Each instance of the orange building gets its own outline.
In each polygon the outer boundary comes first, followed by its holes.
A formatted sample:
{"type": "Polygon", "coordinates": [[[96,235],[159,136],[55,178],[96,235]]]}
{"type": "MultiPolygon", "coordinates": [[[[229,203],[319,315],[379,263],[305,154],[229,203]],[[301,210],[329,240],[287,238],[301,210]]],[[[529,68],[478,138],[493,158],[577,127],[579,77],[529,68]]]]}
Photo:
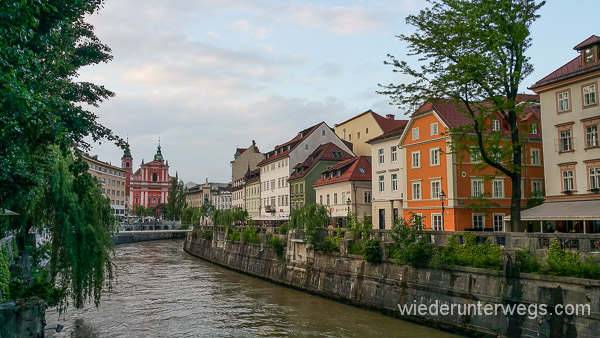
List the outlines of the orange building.
{"type": "MultiPolygon", "coordinates": [[[[467,153],[453,153],[450,146],[454,141],[448,133],[449,129],[472,123],[450,100],[440,100],[434,103],[426,103],[412,116],[399,142],[405,160],[406,182],[403,194],[403,216],[408,219],[413,214],[422,217],[424,226],[429,229],[451,231],[482,230],[505,231],[504,217],[510,215],[512,187],[510,178],[503,175],[496,175],[496,169],[489,167],[478,170],[474,167],[481,166],[481,160],[477,152],[467,153]],[[442,215],[442,202],[445,207],[442,215]]],[[[538,104],[528,104],[521,121],[529,126],[530,130],[524,149],[524,164],[522,186],[522,206],[525,207],[529,197],[543,195],[543,163],[539,108],[538,104]]],[[[508,130],[501,120],[491,118],[490,129],[499,130],[508,130]]]]}

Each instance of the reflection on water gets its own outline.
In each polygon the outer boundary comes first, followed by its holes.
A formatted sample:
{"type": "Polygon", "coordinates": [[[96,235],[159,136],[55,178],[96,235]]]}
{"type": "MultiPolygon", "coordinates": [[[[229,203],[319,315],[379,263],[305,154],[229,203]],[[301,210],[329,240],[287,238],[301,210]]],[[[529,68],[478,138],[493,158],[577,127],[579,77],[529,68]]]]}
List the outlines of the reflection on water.
{"type": "Polygon", "coordinates": [[[430,328],[409,323],[279,286],[216,266],[184,253],[182,240],[171,240],[128,244],[115,247],[118,279],[112,293],[103,296],[99,310],[90,304],[81,310],[70,309],[59,318],[55,309],[49,309],[46,316],[48,327],[52,327],[59,323],[65,326],[62,332],[50,336],[55,337],[227,337],[282,336],[299,337],[386,337],[391,336],[414,337],[447,337],[451,335],[430,328]]]}

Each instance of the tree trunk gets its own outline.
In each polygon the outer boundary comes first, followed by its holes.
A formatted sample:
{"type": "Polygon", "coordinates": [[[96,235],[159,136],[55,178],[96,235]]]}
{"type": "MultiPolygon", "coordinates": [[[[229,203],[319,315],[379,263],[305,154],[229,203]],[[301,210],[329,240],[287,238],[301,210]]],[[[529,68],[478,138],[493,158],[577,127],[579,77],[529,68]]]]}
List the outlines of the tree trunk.
{"type": "Polygon", "coordinates": [[[521,174],[522,173],[518,172],[511,175],[512,188],[511,205],[511,218],[510,227],[509,231],[518,232],[522,232],[521,225],[521,174]]]}

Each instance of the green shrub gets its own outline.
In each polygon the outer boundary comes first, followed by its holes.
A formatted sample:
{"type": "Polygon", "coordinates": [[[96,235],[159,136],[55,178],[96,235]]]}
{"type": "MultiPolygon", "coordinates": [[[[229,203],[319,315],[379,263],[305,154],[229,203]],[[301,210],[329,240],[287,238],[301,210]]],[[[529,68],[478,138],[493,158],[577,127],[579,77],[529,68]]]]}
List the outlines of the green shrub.
{"type": "Polygon", "coordinates": [[[489,239],[482,245],[477,245],[477,237],[474,233],[466,232],[461,234],[465,237],[465,244],[460,245],[457,239],[460,233],[454,234],[450,237],[447,246],[440,250],[438,250],[432,260],[432,266],[440,268],[451,268],[456,265],[499,270],[502,268],[502,248],[491,245],[489,239]]]}
{"type": "Polygon", "coordinates": [[[9,284],[11,275],[9,269],[10,260],[9,255],[8,248],[8,244],[4,243],[0,245],[0,302],[9,300],[10,298],[9,284]]]}
{"type": "Polygon", "coordinates": [[[287,222],[281,225],[277,228],[277,232],[278,234],[287,235],[289,229],[289,225],[287,222]]]}
{"type": "Polygon", "coordinates": [[[348,247],[347,249],[349,254],[363,255],[364,253],[363,247],[362,247],[361,243],[358,243],[353,241],[348,243],[348,247]]]}
{"type": "Polygon", "coordinates": [[[272,249],[278,258],[282,260],[285,258],[283,254],[284,250],[286,246],[286,241],[282,239],[277,236],[273,236],[267,240],[267,243],[268,247],[272,249]]]}
{"type": "Polygon", "coordinates": [[[241,238],[243,242],[248,243],[260,244],[260,238],[256,228],[252,226],[247,226],[242,230],[241,234],[241,238]]]}
{"type": "Polygon", "coordinates": [[[549,248],[547,260],[548,269],[550,274],[562,276],[583,278],[600,279],[600,267],[590,256],[585,260],[582,259],[579,253],[561,249],[558,241],[555,237],[549,248]]]}
{"type": "Polygon", "coordinates": [[[527,249],[522,251],[517,251],[515,255],[516,264],[521,272],[530,273],[539,273],[543,272],[543,267],[537,256],[537,255],[530,253],[527,249]]]}
{"type": "Polygon", "coordinates": [[[381,263],[383,256],[380,244],[380,240],[377,238],[374,238],[363,241],[363,248],[366,261],[370,263],[377,264],[381,263]]]}
{"type": "Polygon", "coordinates": [[[332,253],[334,252],[339,253],[340,251],[340,239],[339,239],[335,237],[327,237],[315,247],[316,250],[325,252],[326,253],[332,253]]]}
{"type": "Polygon", "coordinates": [[[228,237],[228,240],[232,242],[239,242],[241,238],[240,237],[240,231],[236,229],[232,231],[231,231],[228,237]]]}

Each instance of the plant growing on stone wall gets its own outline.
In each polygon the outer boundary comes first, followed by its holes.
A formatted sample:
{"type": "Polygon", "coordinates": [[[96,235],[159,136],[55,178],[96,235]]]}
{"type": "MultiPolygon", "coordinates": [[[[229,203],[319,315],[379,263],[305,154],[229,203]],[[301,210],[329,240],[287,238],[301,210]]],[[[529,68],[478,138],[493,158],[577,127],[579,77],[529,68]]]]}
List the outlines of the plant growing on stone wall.
{"type": "Polygon", "coordinates": [[[290,216],[289,224],[292,229],[303,230],[305,239],[310,245],[312,249],[316,248],[323,240],[320,234],[320,229],[326,226],[329,220],[329,212],[325,206],[316,204],[308,204],[291,211],[290,216]]]}
{"type": "Polygon", "coordinates": [[[377,238],[374,238],[363,241],[363,248],[366,261],[370,263],[377,264],[382,263],[383,255],[380,243],[382,242],[377,238]]]}
{"type": "Polygon", "coordinates": [[[289,224],[287,222],[281,225],[277,228],[277,232],[278,234],[287,235],[288,232],[290,227],[289,228],[289,224]]]}
{"type": "Polygon", "coordinates": [[[241,238],[243,242],[247,243],[260,244],[260,238],[256,228],[252,226],[246,226],[241,232],[241,238]]]}
{"type": "Polygon", "coordinates": [[[389,235],[394,241],[390,248],[390,257],[394,259],[400,264],[409,264],[417,266],[427,266],[433,256],[436,247],[426,240],[428,236],[422,229],[422,218],[411,217],[410,219],[400,218],[395,220],[389,235]]]}
{"type": "Polygon", "coordinates": [[[0,302],[6,301],[10,299],[10,295],[9,286],[10,279],[9,262],[10,261],[8,249],[8,243],[4,243],[0,245],[0,302]]]}
{"type": "Polygon", "coordinates": [[[365,239],[369,238],[372,228],[371,218],[364,214],[362,220],[358,220],[357,214],[358,213],[354,212],[349,214],[347,225],[347,231],[350,231],[355,239],[359,238],[365,239]]]}
{"type": "Polygon", "coordinates": [[[549,273],[555,275],[573,277],[585,278],[600,279],[600,266],[590,256],[585,260],[581,257],[579,253],[561,249],[558,239],[554,238],[552,243],[549,248],[546,262],[548,267],[549,273]]]}
{"type": "Polygon", "coordinates": [[[284,254],[283,256],[284,250],[287,244],[286,241],[277,236],[271,236],[267,241],[267,246],[273,250],[278,259],[282,260],[286,259],[285,258],[284,254]]]}
{"type": "Polygon", "coordinates": [[[477,245],[477,237],[474,233],[466,232],[453,234],[448,241],[448,245],[441,250],[437,250],[435,255],[432,260],[432,266],[440,268],[451,268],[455,266],[467,266],[479,268],[492,269],[500,270],[502,267],[502,248],[492,245],[488,239],[481,245],[477,245]],[[458,236],[464,236],[465,243],[461,246],[458,242],[458,236]]]}
{"type": "Polygon", "coordinates": [[[515,256],[516,264],[519,269],[519,271],[527,273],[539,273],[543,272],[544,268],[538,256],[534,253],[529,252],[529,247],[524,249],[521,251],[516,251],[515,256]]]}
{"type": "Polygon", "coordinates": [[[232,231],[227,238],[228,238],[229,241],[234,242],[239,242],[241,238],[240,237],[240,231],[237,229],[236,229],[232,231]]]}

